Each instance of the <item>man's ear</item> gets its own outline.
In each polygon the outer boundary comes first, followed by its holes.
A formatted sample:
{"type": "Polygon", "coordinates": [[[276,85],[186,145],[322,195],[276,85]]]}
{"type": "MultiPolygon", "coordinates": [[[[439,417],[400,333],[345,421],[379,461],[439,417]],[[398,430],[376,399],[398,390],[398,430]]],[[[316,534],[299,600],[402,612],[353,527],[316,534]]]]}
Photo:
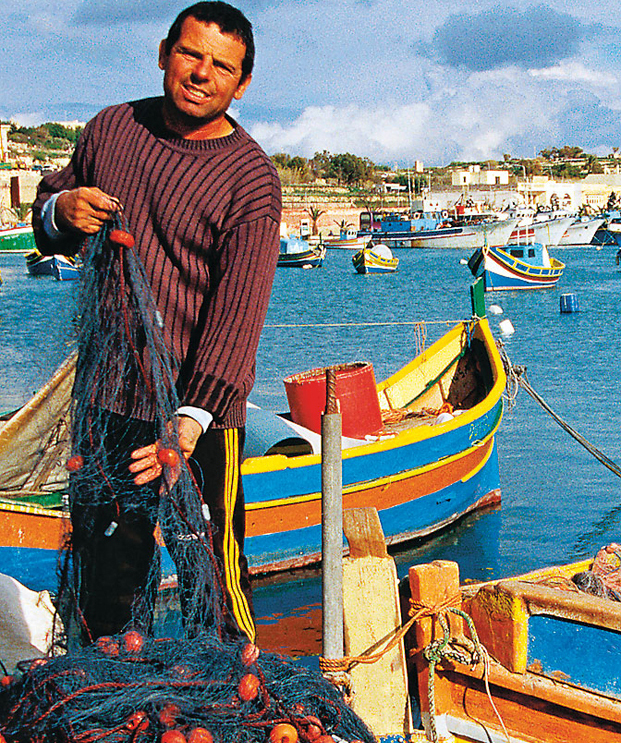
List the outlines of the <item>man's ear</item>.
{"type": "Polygon", "coordinates": [[[166,41],[162,40],[159,45],[159,50],[158,65],[160,69],[164,70],[166,65],[166,61],[168,57],[166,53],[166,41]]]}
{"type": "Polygon", "coordinates": [[[252,75],[250,73],[238,86],[233,96],[235,100],[240,100],[244,94],[252,79],[252,75]]]}

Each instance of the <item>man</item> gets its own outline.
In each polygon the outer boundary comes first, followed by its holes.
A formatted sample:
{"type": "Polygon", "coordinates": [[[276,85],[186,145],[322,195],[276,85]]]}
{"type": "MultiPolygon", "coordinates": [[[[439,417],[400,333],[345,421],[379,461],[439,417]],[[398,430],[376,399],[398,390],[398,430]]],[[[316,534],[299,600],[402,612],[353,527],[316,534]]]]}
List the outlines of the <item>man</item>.
{"type": "MultiPolygon", "coordinates": [[[[278,253],[280,218],[280,187],[275,170],[264,152],[226,112],[233,101],[241,99],[250,82],[255,50],[251,25],[241,12],[224,2],[199,2],[180,13],[159,49],[159,65],[164,73],[164,96],[105,108],[86,126],[68,167],[42,180],[32,214],[37,244],[42,253],[75,253],[86,235],[93,235],[120,210],[135,242],[163,322],[164,336],[179,367],[178,439],[181,452],[198,464],[198,478],[214,527],[214,549],[220,558],[228,607],[239,631],[254,641],[255,629],[247,565],[243,550],[245,524],[240,465],[244,434],[246,400],[253,384],[256,351],[267,309],[278,253]]],[[[114,532],[79,541],[80,509],[73,509],[74,550],[81,561],[80,609],[92,638],[120,631],[132,618],[132,606],[146,589],[146,572],[154,550],[152,523],[125,518],[121,508],[114,532]]],[[[137,487],[152,485],[161,474],[156,442],[134,439],[128,466],[137,487]]],[[[132,439],[126,428],[116,438],[132,439]]]]}

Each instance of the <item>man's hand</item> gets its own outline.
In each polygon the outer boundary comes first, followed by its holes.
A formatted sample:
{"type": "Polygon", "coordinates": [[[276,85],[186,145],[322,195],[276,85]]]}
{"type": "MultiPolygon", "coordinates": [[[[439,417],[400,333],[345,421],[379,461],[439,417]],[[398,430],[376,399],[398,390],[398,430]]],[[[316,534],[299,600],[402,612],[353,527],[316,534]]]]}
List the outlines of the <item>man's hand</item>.
{"type": "Polygon", "coordinates": [[[111,220],[116,213],[122,210],[120,202],[115,198],[106,194],[97,187],[81,187],[59,194],[55,204],[55,220],[59,230],[67,230],[76,231],[86,234],[96,234],[105,222],[111,220]]]}
{"type": "MultiPolygon", "coordinates": [[[[138,485],[144,485],[160,477],[162,473],[162,465],[157,456],[160,446],[157,442],[133,451],[130,456],[134,461],[129,467],[130,472],[135,473],[134,482],[138,485]]],[[[199,423],[187,416],[178,416],[178,441],[180,450],[186,460],[192,456],[198,439],[203,431],[199,423]]]]}

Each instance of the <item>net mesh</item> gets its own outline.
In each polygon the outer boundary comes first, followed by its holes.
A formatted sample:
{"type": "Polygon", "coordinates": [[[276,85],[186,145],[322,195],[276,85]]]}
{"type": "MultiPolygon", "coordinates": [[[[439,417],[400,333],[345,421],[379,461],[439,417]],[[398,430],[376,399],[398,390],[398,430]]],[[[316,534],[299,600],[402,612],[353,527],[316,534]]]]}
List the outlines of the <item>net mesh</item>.
{"type": "Polygon", "coordinates": [[[179,406],[175,385],[177,374],[169,343],[131,236],[117,219],[85,243],[78,311],[78,356],[71,414],[72,452],[67,461],[72,530],[61,556],[55,640],[48,658],[18,663],[18,672],[0,683],[0,743],[6,743],[160,741],[164,743],[188,743],[315,740],[326,734],[337,740],[375,740],[364,724],[347,706],[340,691],[317,673],[279,655],[260,652],[241,632],[233,632],[218,562],[214,554],[212,524],[203,505],[200,488],[179,447],[174,414],[179,406]],[[154,605],[161,577],[159,532],[175,564],[183,625],[182,637],[154,637],[154,605]],[[153,483],[137,486],[129,469],[131,451],[156,442],[163,475],[153,483]]]}

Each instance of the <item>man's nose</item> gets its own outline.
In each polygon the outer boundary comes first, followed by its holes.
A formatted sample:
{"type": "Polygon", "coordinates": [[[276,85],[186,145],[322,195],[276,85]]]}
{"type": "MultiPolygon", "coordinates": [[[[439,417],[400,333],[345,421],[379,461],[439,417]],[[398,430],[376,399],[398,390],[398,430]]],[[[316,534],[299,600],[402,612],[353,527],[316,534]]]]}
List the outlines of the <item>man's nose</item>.
{"type": "Polygon", "coordinates": [[[197,79],[207,79],[211,75],[213,68],[213,61],[210,57],[206,56],[200,60],[198,60],[194,66],[193,73],[197,79]]]}

